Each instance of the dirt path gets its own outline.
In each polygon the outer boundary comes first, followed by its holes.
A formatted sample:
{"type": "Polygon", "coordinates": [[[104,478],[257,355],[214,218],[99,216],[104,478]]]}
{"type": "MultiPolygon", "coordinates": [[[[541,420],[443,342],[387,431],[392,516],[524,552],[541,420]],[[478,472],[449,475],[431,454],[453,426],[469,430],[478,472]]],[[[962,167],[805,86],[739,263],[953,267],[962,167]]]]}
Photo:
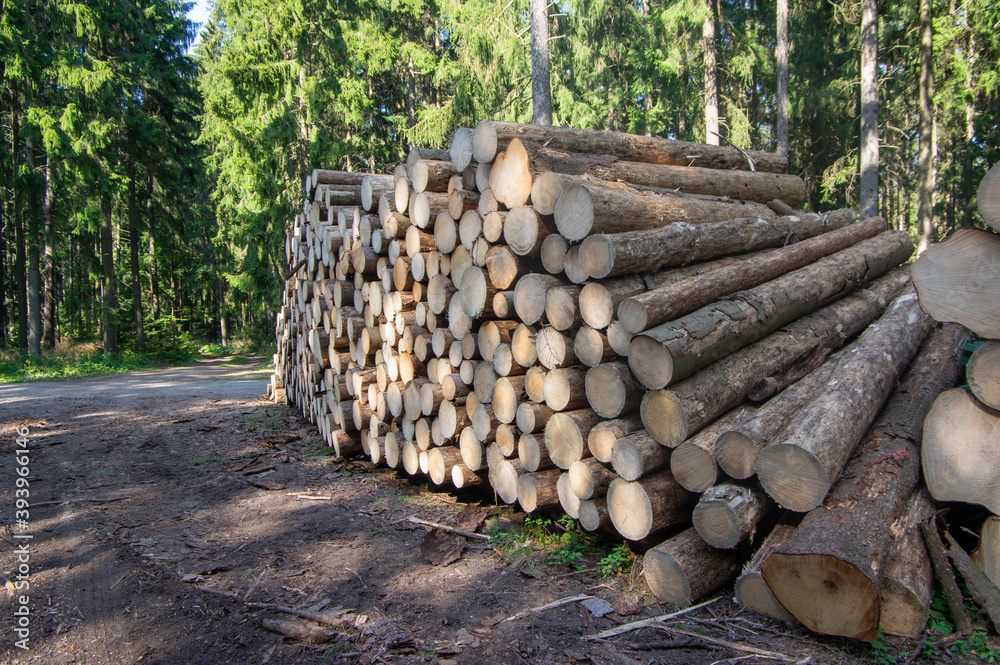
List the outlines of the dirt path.
{"type": "MultiPolygon", "coordinates": [[[[419,549],[426,532],[406,521],[411,516],[447,523],[464,507],[454,496],[366,464],[335,460],[309,427],[289,409],[263,401],[264,376],[247,374],[255,359],[236,365],[217,360],[189,367],[78,381],[0,386],[0,491],[3,550],[0,560],[8,590],[0,593],[0,662],[89,665],[271,663],[537,663],[708,663],[745,655],[664,634],[626,636],[624,643],[583,642],[580,635],[666,610],[639,596],[639,587],[558,566],[511,566],[484,543],[471,543],[458,561],[442,568],[429,565],[419,549]],[[268,602],[343,618],[334,641],[315,646],[264,630],[262,621],[291,618],[255,605],[268,602]],[[30,533],[30,650],[17,649],[12,627],[22,591],[12,592],[18,569],[15,547],[30,533]],[[16,427],[28,426],[31,505],[27,532],[14,522],[16,427]],[[497,624],[497,620],[557,599],[584,593],[608,600],[617,610],[599,619],[577,602],[522,619],[497,624]]],[[[731,639],[819,662],[858,663],[840,646],[814,642],[778,626],[737,617],[737,609],[725,599],[698,618],[724,627],[731,639]]],[[[516,522],[515,512],[482,506],[516,522]]]]}

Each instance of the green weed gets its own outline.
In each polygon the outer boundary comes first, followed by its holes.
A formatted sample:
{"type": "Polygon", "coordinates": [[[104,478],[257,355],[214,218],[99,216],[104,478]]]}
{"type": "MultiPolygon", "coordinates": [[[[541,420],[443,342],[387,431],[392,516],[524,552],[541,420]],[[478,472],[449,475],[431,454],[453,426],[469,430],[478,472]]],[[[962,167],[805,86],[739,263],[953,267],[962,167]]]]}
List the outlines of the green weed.
{"type": "Polygon", "coordinates": [[[633,556],[626,543],[621,543],[599,561],[598,566],[598,571],[602,579],[606,579],[632,568],[633,560],[633,556]]]}

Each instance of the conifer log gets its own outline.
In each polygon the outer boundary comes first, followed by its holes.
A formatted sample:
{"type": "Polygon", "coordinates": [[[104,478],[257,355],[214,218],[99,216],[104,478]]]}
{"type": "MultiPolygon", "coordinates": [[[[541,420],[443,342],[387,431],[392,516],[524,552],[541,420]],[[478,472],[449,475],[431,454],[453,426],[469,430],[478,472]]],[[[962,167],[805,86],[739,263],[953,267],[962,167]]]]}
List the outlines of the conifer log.
{"type": "Polygon", "coordinates": [[[708,366],[693,376],[673,385],[669,389],[650,391],[643,398],[640,408],[646,430],[665,446],[676,447],[700,429],[743,401],[759,377],[787,367],[804,354],[820,349],[835,349],[842,345],[845,339],[861,331],[882,312],[887,301],[897,293],[902,285],[898,275],[889,275],[879,280],[868,289],[841,299],[778,330],[760,341],[738,350],[708,366]]]}
{"type": "MultiPolygon", "coordinates": [[[[453,134],[449,149],[449,154],[452,164],[457,172],[462,172],[469,166],[472,161],[473,155],[473,133],[471,129],[467,128],[457,128],[453,134]]],[[[488,160],[476,160],[483,163],[492,161],[492,159],[488,160]]]]}
{"type": "MultiPolygon", "coordinates": [[[[764,562],[762,573],[779,602],[802,623],[820,634],[839,635],[870,641],[877,636],[880,611],[880,582],[892,525],[901,514],[920,476],[920,424],[937,395],[958,380],[961,366],[957,355],[964,340],[964,330],[952,325],[935,333],[924,347],[906,377],[853,456],[825,504],[808,513],[793,536],[764,562]]],[[[850,382],[849,362],[864,355],[859,352],[842,364],[836,376],[854,392],[863,384],[850,382]]],[[[857,413],[834,403],[825,414],[857,413]]],[[[879,326],[891,327],[893,310],[881,319],[879,326]]],[[[905,323],[913,309],[904,302],[902,319],[905,323]]],[[[799,416],[809,422],[811,406],[799,416]]],[[[864,419],[863,413],[839,420],[864,419]]],[[[839,386],[832,386],[826,394],[836,394],[839,386]]],[[[905,357],[906,349],[891,351],[905,357]]],[[[763,486],[773,495],[768,483],[763,486]]],[[[873,362],[871,355],[863,360],[873,362]]]]}
{"type": "Polygon", "coordinates": [[[452,467],[452,475],[451,480],[456,489],[466,489],[477,488],[483,485],[483,479],[482,475],[473,471],[463,464],[457,464],[452,467]]]}
{"type": "Polygon", "coordinates": [[[964,390],[954,389],[942,393],[928,413],[924,422],[922,456],[923,471],[927,487],[934,498],[940,501],[961,501],[984,506],[995,514],[1000,512],[1000,470],[995,463],[1000,445],[1000,413],[984,405],[964,390]]]}
{"type": "Polygon", "coordinates": [[[503,239],[513,252],[519,256],[535,258],[540,257],[542,244],[551,231],[531,206],[521,206],[510,209],[503,221],[503,239]]]}
{"type": "Polygon", "coordinates": [[[586,407],[588,403],[586,392],[586,373],[578,368],[560,368],[549,371],[544,377],[543,394],[545,404],[555,411],[563,411],[574,410],[586,407]]]}
{"type": "Polygon", "coordinates": [[[466,315],[472,319],[492,314],[491,310],[493,298],[497,291],[496,287],[489,283],[482,269],[475,266],[470,266],[462,273],[460,289],[462,308],[466,315]]]}
{"type": "Polygon", "coordinates": [[[518,280],[514,290],[515,309],[520,320],[527,325],[534,325],[541,319],[545,305],[545,296],[548,289],[565,285],[564,281],[556,276],[533,273],[523,276],[518,280]]]}
{"type": "Polygon", "coordinates": [[[739,406],[721,417],[711,424],[687,439],[673,451],[670,462],[675,478],[686,489],[693,492],[703,492],[717,483],[724,477],[715,459],[715,449],[719,436],[756,410],[753,406],[739,406]]]}
{"type": "Polygon", "coordinates": [[[967,365],[967,381],[970,389],[977,399],[986,406],[995,410],[1000,409],[1000,342],[994,341],[986,341],[977,348],[970,358],[967,365]]]}
{"type": "Polygon", "coordinates": [[[634,481],[645,475],[669,467],[671,449],[661,445],[645,431],[640,431],[628,435],[617,440],[612,447],[611,462],[615,472],[625,481],[634,481]]]}
{"type": "Polygon", "coordinates": [[[536,269],[535,263],[517,255],[506,246],[493,246],[486,253],[486,268],[489,275],[489,280],[493,287],[501,291],[508,289],[517,282],[520,278],[536,269]]]}
{"type": "Polygon", "coordinates": [[[549,469],[556,468],[556,465],[552,462],[547,449],[545,447],[542,437],[531,434],[522,434],[518,439],[518,458],[527,471],[532,472],[549,469]]]}
{"type": "Polygon", "coordinates": [[[571,465],[568,471],[568,480],[570,488],[579,499],[586,500],[605,495],[608,487],[612,481],[616,479],[617,475],[598,460],[590,456],[571,465]]]}
{"type": "Polygon", "coordinates": [[[504,424],[514,423],[519,405],[524,399],[524,376],[499,376],[494,383],[492,399],[492,404],[497,420],[504,424]]]}
{"type": "Polygon", "coordinates": [[[569,483],[569,476],[568,472],[562,472],[557,481],[557,489],[560,506],[565,514],[574,519],[577,519],[580,504],[580,500],[572,490],[569,483]]]}
{"type": "MultiPolygon", "coordinates": [[[[564,271],[565,263],[565,258],[568,247],[566,240],[560,234],[549,234],[543,241],[540,250],[540,260],[545,271],[551,274],[558,274],[564,271]]],[[[539,214],[543,214],[538,205],[533,201],[535,211],[539,214]]]]}
{"type": "Polygon", "coordinates": [[[794,533],[796,527],[791,523],[779,521],[745,567],[735,584],[735,599],[738,604],[763,615],[790,625],[797,623],[795,619],[777,600],[764,580],[760,571],[764,561],[794,533]]]}
{"type": "Polygon", "coordinates": [[[690,522],[690,511],[698,496],[687,492],[676,481],[668,469],[631,482],[617,478],[609,485],[607,496],[608,507],[615,529],[627,540],[641,540],[652,534],[681,526],[690,522]]]}
{"type": "Polygon", "coordinates": [[[532,186],[532,177],[528,154],[522,142],[515,138],[509,142],[503,152],[496,154],[490,170],[489,180],[490,190],[497,201],[510,209],[525,205],[530,197],[532,186]]]}
{"type": "Polygon", "coordinates": [[[625,360],[592,367],[586,372],[585,389],[589,405],[602,417],[610,419],[638,408],[644,393],[642,387],[634,377],[625,360]]]}
{"type": "Polygon", "coordinates": [[[460,174],[449,161],[434,159],[419,159],[409,170],[410,181],[413,191],[419,193],[427,191],[432,192],[447,192],[449,181],[453,176],[460,174]]]}
{"type": "Polygon", "coordinates": [[[994,632],[1000,630],[1000,590],[988,579],[983,571],[977,567],[970,557],[956,541],[949,531],[945,531],[944,535],[949,544],[948,555],[964,579],[972,597],[985,612],[993,625],[994,632]]]}
{"type": "Polygon", "coordinates": [[[589,326],[581,326],[573,340],[573,349],[578,361],[588,367],[594,367],[618,359],[617,355],[612,348],[607,336],[589,326]]]}
{"type": "Polygon", "coordinates": [[[518,500],[518,485],[520,476],[524,474],[525,470],[518,460],[505,460],[498,463],[495,469],[493,486],[501,500],[508,504],[512,504],[518,500]]]}
{"type": "Polygon", "coordinates": [[[649,587],[658,600],[683,608],[689,606],[729,584],[739,574],[741,559],[735,552],[713,548],[702,539],[694,528],[689,528],[670,539],[648,550],[643,558],[643,573],[649,587]]]}
{"type": "Polygon", "coordinates": [[[588,437],[588,449],[593,456],[601,462],[608,463],[612,462],[613,446],[617,440],[643,428],[640,414],[634,413],[624,417],[602,422],[592,428],[588,437]]]}
{"type": "Polygon", "coordinates": [[[763,488],[782,506],[802,513],[819,506],[839,476],[851,453],[888,398],[906,367],[933,328],[933,321],[921,311],[910,287],[888,307],[886,313],[860,337],[856,346],[840,360],[833,370],[837,385],[829,386],[798,414],[793,422],[758,455],[755,468],[763,488]]]}
{"type": "Polygon", "coordinates": [[[731,549],[751,536],[762,519],[776,507],[762,490],[753,486],[743,486],[730,482],[725,482],[711,487],[703,493],[693,511],[692,518],[693,524],[699,535],[711,546],[721,549],[731,549]]]}
{"type": "Polygon", "coordinates": [[[544,435],[545,446],[553,463],[561,469],[568,469],[574,463],[589,455],[589,451],[585,443],[591,429],[600,422],[601,418],[590,409],[580,409],[572,411],[554,413],[545,426],[544,435]]]}
{"type": "Polygon", "coordinates": [[[981,529],[979,545],[972,555],[974,562],[983,570],[986,576],[1000,589],[1000,517],[994,516],[988,516],[981,529]]]}
{"type": "Polygon", "coordinates": [[[794,244],[755,256],[725,268],[664,287],[653,289],[625,299],[618,309],[619,320],[629,332],[638,333],[691,312],[724,296],[753,287],[807,265],[821,258],[850,247],[887,230],[887,224],[883,218],[874,217],[794,244]]]}
{"type": "Polygon", "coordinates": [[[451,446],[445,446],[443,447],[436,447],[428,451],[428,476],[435,485],[441,485],[447,482],[451,482],[452,476],[452,470],[454,466],[461,464],[462,456],[459,449],[451,446]]]}
{"type": "Polygon", "coordinates": [[[880,628],[884,633],[912,639],[922,635],[928,621],[934,578],[933,569],[919,525],[932,517],[934,509],[925,490],[917,489],[911,496],[906,506],[889,531],[892,538],[883,566],[880,588],[880,628]]]}
{"type": "Polygon", "coordinates": [[[735,169],[782,173],[787,170],[787,159],[777,154],[758,151],[744,151],[729,147],[713,146],[623,133],[483,120],[475,127],[471,141],[476,162],[488,163],[515,138],[527,144],[545,144],[553,149],[571,152],[614,156],[628,161],[685,166],[690,165],[718,169],[735,169]]]}
{"type": "Polygon", "coordinates": [[[742,293],[737,297],[713,303],[679,319],[654,328],[632,339],[629,351],[629,364],[637,379],[648,388],[661,388],[676,380],[684,378],[712,362],[815,310],[823,304],[846,295],[865,283],[880,276],[907,260],[914,250],[911,239],[903,232],[889,231],[742,293]]]}
{"type": "Polygon", "coordinates": [[[581,260],[588,273],[598,279],[647,271],[655,271],[668,266],[676,266],[707,259],[785,245],[790,238],[804,240],[852,223],[856,217],[852,210],[842,209],[823,214],[776,217],[772,216],[732,218],[722,221],[694,226],[680,224],[645,231],[617,232],[589,237],[581,244],[581,260]]]}
{"type": "Polygon", "coordinates": [[[581,528],[590,532],[613,532],[613,524],[607,506],[607,501],[605,497],[588,500],[581,500],[578,509],[578,518],[581,528]]]}
{"type": "Polygon", "coordinates": [[[520,322],[511,335],[510,345],[514,360],[521,366],[530,368],[537,363],[536,338],[536,330],[532,327],[520,322]]]}
{"type": "Polygon", "coordinates": [[[546,293],[545,316],[552,327],[559,331],[563,331],[573,328],[578,328],[582,322],[577,303],[582,288],[577,284],[547,289],[546,293]]]}
{"type": "Polygon", "coordinates": [[[979,211],[985,222],[995,230],[1000,232],[1000,163],[996,163],[987,173],[981,182],[977,191],[977,204],[979,211]]]}
{"type": "Polygon", "coordinates": [[[536,335],[536,352],[538,362],[547,369],[554,369],[576,364],[576,356],[574,348],[574,339],[562,333],[551,327],[545,327],[536,335]]]}
{"type": "Polygon", "coordinates": [[[764,205],[756,203],[743,203],[671,193],[655,194],[648,192],[633,192],[591,184],[574,183],[562,190],[553,213],[554,223],[560,234],[570,241],[579,241],[592,234],[617,233],[655,229],[674,224],[703,224],[750,216],[774,218],[774,213],[764,205]]]}
{"type": "Polygon", "coordinates": [[[933,245],[921,254],[913,264],[912,274],[922,306],[936,321],[960,323],[981,337],[988,339],[1000,339],[1000,248],[1000,235],[990,232],[967,228],[958,230],[945,241],[933,245]]]}
{"type": "Polygon", "coordinates": [[[309,179],[309,187],[313,189],[320,185],[334,185],[361,186],[365,177],[372,176],[378,176],[379,174],[322,169],[313,169],[309,179]]]}
{"type": "Polygon", "coordinates": [[[546,424],[553,413],[552,409],[544,404],[528,401],[524,401],[517,408],[515,420],[519,430],[524,433],[535,433],[543,431],[546,424]]]}
{"type": "Polygon", "coordinates": [[[517,486],[517,499],[523,510],[528,513],[560,504],[560,497],[557,488],[557,483],[562,473],[558,468],[530,473],[526,473],[519,476],[517,486]]]}
{"type": "Polygon", "coordinates": [[[529,368],[525,375],[525,392],[529,400],[540,403],[544,401],[544,381],[548,371],[540,365],[536,365],[529,368]]]}
{"type": "Polygon", "coordinates": [[[520,324],[516,321],[507,320],[485,321],[477,333],[477,346],[480,356],[485,360],[492,362],[495,350],[502,344],[510,344],[512,334],[520,324]]]}

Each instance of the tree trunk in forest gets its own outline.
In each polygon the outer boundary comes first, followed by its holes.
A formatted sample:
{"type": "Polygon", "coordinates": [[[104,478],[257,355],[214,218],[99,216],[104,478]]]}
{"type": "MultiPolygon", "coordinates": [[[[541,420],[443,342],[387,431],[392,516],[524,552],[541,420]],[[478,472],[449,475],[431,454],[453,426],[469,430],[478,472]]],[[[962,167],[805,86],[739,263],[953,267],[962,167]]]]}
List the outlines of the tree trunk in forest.
{"type": "Polygon", "coordinates": [[[43,206],[39,199],[44,195],[39,187],[35,173],[35,160],[33,142],[26,137],[24,145],[27,166],[31,172],[26,188],[30,200],[26,210],[28,221],[26,242],[28,254],[28,342],[30,356],[41,358],[42,326],[42,317],[41,308],[42,300],[41,283],[39,221],[43,206]]]}
{"type": "Polygon", "coordinates": [[[706,13],[703,20],[702,33],[702,44],[704,63],[704,83],[706,136],[705,143],[712,145],[719,145],[719,118],[716,61],[715,15],[712,0],[706,0],[704,9],[706,13]]]}
{"type": "Polygon", "coordinates": [[[552,106],[550,78],[548,7],[548,0],[530,0],[531,59],[532,67],[532,97],[533,123],[539,125],[552,125],[552,106]]]}
{"type": "Polygon", "coordinates": [[[159,279],[156,267],[155,234],[156,227],[155,220],[155,209],[153,195],[155,180],[154,176],[150,173],[147,183],[147,199],[149,248],[148,253],[151,302],[154,319],[159,319],[161,314],[161,300],[159,290],[159,279]]]}
{"type": "MultiPolygon", "coordinates": [[[[27,288],[27,256],[24,223],[24,215],[23,186],[14,186],[14,198],[13,219],[15,227],[15,293],[18,323],[18,347],[22,355],[28,353],[28,311],[27,288]]],[[[16,107],[11,115],[12,129],[12,154],[17,155],[20,151],[20,110],[16,107]]],[[[18,98],[17,85],[15,81],[12,91],[16,106],[18,98]]]]}
{"type": "MultiPolygon", "coordinates": [[[[7,287],[7,258],[8,244],[6,236],[3,232],[0,232],[0,347],[6,346],[8,339],[7,334],[7,330],[10,323],[9,314],[7,287]]],[[[0,229],[6,228],[6,223],[9,218],[8,209],[6,201],[0,203],[0,229]]]]}
{"type": "Polygon", "coordinates": [[[53,240],[53,230],[54,180],[54,166],[52,156],[46,156],[45,191],[43,202],[44,244],[44,267],[43,326],[42,343],[45,349],[54,349],[56,342],[56,276],[53,240]]]}
{"type": "Polygon", "coordinates": [[[918,255],[924,251],[934,239],[934,228],[933,215],[935,179],[936,181],[934,135],[935,131],[933,53],[933,29],[931,7],[931,0],[919,0],[920,22],[920,45],[919,49],[920,67],[919,97],[920,101],[919,175],[918,231],[917,250],[918,255]]]}
{"type": "Polygon", "coordinates": [[[879,113],[877,71],[878,62],[877,45],[878,34],[877,17],[877,0],[862,0],[861,47],[861,139],[860,214],[862,218],[878,215],[879,155],[878,117],[879,113]]]}
{"type": "Polygon", "coordinates": [[[135,139],[130,131],[129,142],[129,150],[127,170],[128,184],[128,209],[127,213],[129,229],[130,266],[133,321],[136,333],[135,348],[136,353],[140,354],[144,352],[145,339],[141,281],[139,263],[139,255],[140,233],[138,223],[139,214],[135,162],[136,154],[135,139]]]}
{"type": "Polygon", "coordinates": [[[777,0],[777,33],[776,54],[777,76],[777,153],[787,159],[789,151],[789,136],[788,59],[788,0],[777,0]]]}
{"type": "MultiPolygon", "coordinates": [[[[102,310],[104,354],[114,356],[118,354],[118,336],[117,313],[118,306],[117,287],[114,262],[113,200],[106,195],[101,201],[100,240],[100,254],[103,273],[102,286],[102,310]]],[[[186,296],[186,292],[180,291],[182,301],[186,296]]]]}

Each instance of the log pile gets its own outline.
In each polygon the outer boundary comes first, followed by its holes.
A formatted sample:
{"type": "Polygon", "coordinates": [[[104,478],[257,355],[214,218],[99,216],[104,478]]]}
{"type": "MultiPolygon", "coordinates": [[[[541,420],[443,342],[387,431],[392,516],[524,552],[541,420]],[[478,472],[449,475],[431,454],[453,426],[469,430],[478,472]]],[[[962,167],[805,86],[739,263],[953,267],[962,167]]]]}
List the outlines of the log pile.
{"type": "MultiPolygon", "coordinates": [[[[872,639],[892,583],[910,591],[911,560],[885,561],[893,543],[907,543],[906,557],[927,561],[911,537],[927,507],[917,502],[919,425],[934,399],[957,382],[956,350],[963,344],[964,328],[939,325],[920,309],[906,266],[914,248],[907,234],[888,230],[882,218],[858,220],[852,211],[803,212],[804,186],[779,155],[608,132],[487,121],[455,133],[449,151],[416,147],[391,176],[315,170],[306,181],[307,198],[286,239],[287,276],[277,328],[273,398],[301,409],[339,455],[356,455],[443,486],[490,488],[501,501],[528,510],[562,510],[590,531],[615,532],[648,548],[644,569],[649,586],[662,601],[688,605],[738,579],[739,602],[785,620],[793,617],[820,632],[872,639]],[[841,572],[855,581],[821,609],[834,617],[812,618],[809,598],[841,572]],[[868,538],[857,548],[846,535],[827,536],[826,522],[862,516],[868,538]],[[857,507],[873,487],[879,490],[870,507],[857,507]]],[[[997,552],[978,555],[996,565],[997,552]]]]}

